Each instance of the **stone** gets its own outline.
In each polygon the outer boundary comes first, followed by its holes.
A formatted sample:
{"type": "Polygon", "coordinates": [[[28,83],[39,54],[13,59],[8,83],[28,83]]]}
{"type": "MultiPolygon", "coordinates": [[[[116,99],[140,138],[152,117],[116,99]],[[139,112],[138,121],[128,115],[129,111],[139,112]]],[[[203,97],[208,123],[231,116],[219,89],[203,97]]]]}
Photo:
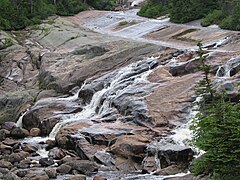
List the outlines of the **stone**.
{"type": "Polygon", "coordinates": [[[56,145],[56,141],[54,140],[49,140],[49,138],[46,142],[47,146],[46,145],[46,150],[49,150],[55,147],[56,145]]]}
{"type": "Polygon", "coordinates": [[[40,135],[41,134],[41,130],[38,128],[32,128],[30,131],[30,136],[35,137],[40,135]]]}
{"type": "Polygon", "coordinates": [[[171,145],[162,145],[158,147],[158,156],[160,160],[161,164],[161,167],[164,168],[169,166],[172,164],[177,164],[177,165],[181,164],[182,167],[183,165],[182,169],[185,169],[193,158],[194,153],[192,149],[191,148],[178,145],[173,145],[169,144],[171,145]],[[185,165],[186,167],[184,167],[185,165]]]}
{"type": "Polygon", "coordinates": [[[54,163],[53,159],[49,158],[42,158],[39,160],[39,164],[40,164],[44,167],[50,166],[54,164],[54,163]]]}
{"type": "Polygon", "coordinates": [[[0,141],[2,141],[6,139],[7,134],[6,131],[8,130],[2,129],[0,131],[0,141]]]}
{"type": "Polygon", "coordinates": [[[146,157],[145,157],[142,163],[142,171],[145,172],[150,173],[156,171],[158,167],[157,167],[155,159],[155,156],[148,156],[146,157]]]}
{"type": "Polygon", "coordinates": [[[68,165],[64,164],[60,165],[57,169],[57,172],[61,174],[69,174],[72,169],[72,167],[68,165]]]}
{"type": "Polygon", "coordinates": [[[93,180],[107,180],[107,178],[103,176],[94,176],[93,180]]]}
{"type": "Polygon", "coordinates": [[[28,130],[22,128],[16,127],[12,129],[10,133],[10,135],[14,138],[24,138],[28,136],[29,136],[29,134],[28,130]]]}
{"type": "Polygon", "coordinates": [[[84,175],[75,175],[73,176],[66,177],[68,178],[65,180],[86,180],[86,176],[84,175]]]}
{"type": "Polygon", "coordinates": [[[11,172],[8,173],[3,176],[3,179],[10,180],[21,180],[21,178],[20,178],[15,174],[11,172]]]}
{"type": "Polygon", "coordinates": [[[10,171],[6,168],[4,168],[0,167],[0,173],[5,174],[6,174],[10,171]]]}
{"type": "Polygon", "coordinates": [[[10,131],[17,126],[16,125],[14,122],[13,122],[5,122],[1,124],[1,128],[6,130],[10,131]]]}
{"type": "Polygon", "coordinates": [[[9,146],[13,146],[20,143],[19,142],[19,141],[14,140],[9,138],[6,138],[2,143],[9,146]]]}
{"type": "Polygon", "coordinates": [[[150,142],[148,138],[149,137],[137,135],[125,135],[120,137],[116,140],[116,142],[111,147],[111,152],[113,152],[115,154],[120,155],[124,157],[141,157],[141,158],[145,157],[146,145],[150,142]]]}
{"type": "Polygon", "coordinates": [[[13,168],[13,167],[12,163],[4,160],[0,160],[0,167],[3,168],[8,168],[9,170],[13,168]]]}
{"type": "Polygon", "coordinates": [[[93,162],[86,160],[76,160],[74,161],[73,161],[65,163],[67,165],[71,166],[73,170],[76,170],[85,175],[89,175],[97,171],[97,167],[93,162]]]}
{"type": "Polygon", "coordinates": [[[17,170],[17,174],[16,172],[17,176],[18,176],[22,178],[22,177],[26,177],[24,176],[28,173],[27,170],[19,170],[18,172],[17,170]]]}
{"type": "Polygon", "coordinates": [[[64,151],[61,149],[56,147],[52,149],[51,149],[48,154],[49,157],[54,159],[59,160],[65,157],[66,155],[64,151]]]}
{"type": "Polygon", "coordinates": [[[184,171],[184,169],[180,166],[175,165],[171,165],[165,168],[161,169],[160,169],[154,172],[153,174],[156,175],[160,175],[164,176],[173,175],[180,173],[183,173],[184,171]]]}
{"type": "Polygon", "coordinates": [[[81,159],[90,160],[92,160],[94,156],[94,155],[96,152],[97,151],[95,147],[88,142],[83,136],[75,136],[70,138],[70,143],[74,145],[75,145],[75,150],[81,159]]]}
{"type": "Polygon", "coordinates": [[[25,160],[20,161],[17,166],[18,168],[22,169],[26,169],[30,167],[31,163],[32,162],[28,159],[23,159],[25,160]]]}
{"type": "Polygon", "coordinates": [[[96,161],[97,162],[109,167],[109,166],[113,166],[115,164],[115,160],[113,158],[111,154],[103,151],[99,151],[94,154],[94,158],[96,161]]]}
{"type": "Polygon", "coordinates": [[[60,164],[60,165],[68,162],[77,160],[81,160],[80,157],[72,157],[68,155],[64,157],[64,158],[59,161],[58,160],[58,164],[60,164]]]}
{"type": "Polygon", "coordinates": [[[4,159],[12,163],[19,162],[23,160],[31,154],[28,153],[23,151],[18,153],[13,153],[4,157],[4,159]]]}
{"type": "Polygon", "coordinates": [[[0,144],[0,151],[4,154],[11,154],[12,152],[12,147],[4,144],[0,144]]]}
{"type": "Polygon", "coordinates": [[[36,152],[38,150],[37,147],[34,146],[30,144],[22,144],[22,150],[27,152],[32,153],[36,152]]]}
{"type": "Polygon", "coordinates": [[[56,178],[57,177],[57,173],[56,168],[48,168],[43,171],[45,171],[49,178],[56,178]]]}

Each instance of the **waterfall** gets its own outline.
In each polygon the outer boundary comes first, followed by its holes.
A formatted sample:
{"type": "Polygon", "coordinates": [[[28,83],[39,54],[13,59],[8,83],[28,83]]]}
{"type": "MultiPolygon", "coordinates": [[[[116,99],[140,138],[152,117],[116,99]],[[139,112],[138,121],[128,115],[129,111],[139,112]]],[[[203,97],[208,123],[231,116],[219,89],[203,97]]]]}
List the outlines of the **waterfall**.
{"type": "MultiPolygon", "coordinates": [[[[151,85],[154,83],[150,83],[147,79],[147,77],[152,71],[152,69],[156,67],[157,63],[157,58],[152,57],[129,65],[118,70],[116,70],[103,76],[100,80],[105,78],[109,80],[105,84],[103,89],[95,93],[92,98],[90,103],[85,106],[81,112],[73,114],[67,115],[63,115],[59,123],[56,124],[49,135],[49,138],[53,139],[62,126],[71,122],[82,121],[86,121],[91,124],[90,120],[100,119],[109,112],[115,112],[111,108],[111,102],[121,97],[125,94],[133,94],[132,90],[137,88],[136,93],[143,94],[147,94],[157,85],[151,85]],[[104,101],[102,101],[104,97],[104,101]]],[[[138,100],[144,97],[142,96],[141,98],[137,98],[138,100]]]]}
{"type": "Polygon", "coordinates": [[[22,116],[21,114],[17,122],[16,123],[16,127],[22,127],[22,122],[23,118],[29,110],[28,108],[23,114],[22,112],[22,116]]]}

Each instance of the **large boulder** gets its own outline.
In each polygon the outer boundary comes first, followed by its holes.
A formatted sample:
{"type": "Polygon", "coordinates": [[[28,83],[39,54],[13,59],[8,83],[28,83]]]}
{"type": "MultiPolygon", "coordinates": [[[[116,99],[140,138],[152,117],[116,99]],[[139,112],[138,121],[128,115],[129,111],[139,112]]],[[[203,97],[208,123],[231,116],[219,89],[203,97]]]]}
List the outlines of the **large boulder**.
{"type": "Polygon", "coordinates": [[[76,161],[71,161],[64,164],[71,166],[72,169],[75,170],[80,171],[78,172],[82,173],[86,175],[89,175],[97,171],[97,166],[92,162],[88,160],[74,160],[76,161]]]}
{"type": "Polygon", "coordinates": [[[145,153],[147,145],[150,142],[148,137],[147,136],[133,135],[126,135],[119,137],[116,141],[111,147],[111,152],[117,155],[119,155],[127,158],[128,157],[132,157],[141,158],[145,157],[145,153]]]}

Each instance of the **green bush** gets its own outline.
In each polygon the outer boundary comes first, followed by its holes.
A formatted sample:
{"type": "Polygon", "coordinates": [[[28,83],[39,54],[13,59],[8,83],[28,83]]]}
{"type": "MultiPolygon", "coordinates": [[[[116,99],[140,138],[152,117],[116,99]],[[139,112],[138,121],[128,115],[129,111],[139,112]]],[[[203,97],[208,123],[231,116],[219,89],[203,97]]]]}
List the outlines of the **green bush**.
{"type": "Polygon", "coordinates": [[[209,14],[202,20],[201,25],[205,27],[206,26],[208,26],[212,24],[218,24],[224,19],[226,15],[224,14],[222,10],[214,10],[213,12],[209,14]]]}
{"type": "Polygon", "coordinates": [[[156,18],[163,15],[167,14],[168,12],[166,7],[160,4],[148,3],[146,3],[140,10],[138,13],[138,15],[145,17],[152,18],[156,18]]]}

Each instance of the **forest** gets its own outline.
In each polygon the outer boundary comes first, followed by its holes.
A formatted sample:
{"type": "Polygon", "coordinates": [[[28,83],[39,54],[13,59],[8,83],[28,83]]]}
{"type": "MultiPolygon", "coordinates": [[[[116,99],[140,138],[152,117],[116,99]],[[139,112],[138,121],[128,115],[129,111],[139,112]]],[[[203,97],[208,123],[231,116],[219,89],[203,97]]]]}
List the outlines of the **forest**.
{"type": "Polygon", "coordinates": [[[220,28],[232,30],[240,30],[240,1],[238,0],[179,0],[150,0],[140,9],[139,15],[147,17],[154,18],[164,15],[169,15],[171,21],[175,23],[186,23],[194,20],[201,19],[202,26],[208,26],[213,24],[217,24],[220,28]]]}
{"type": "Polygon", "coordinates": [[[0,29],[7,30],[16,30],[21,29],[29,25],[37,24],[41,22],[41,20],[46,18],[51,15],[72,15],[87,9],[91,6],[92,7],[98,9],[111,10],[115,4],[115,0],[0,0],[0,29]]]}

